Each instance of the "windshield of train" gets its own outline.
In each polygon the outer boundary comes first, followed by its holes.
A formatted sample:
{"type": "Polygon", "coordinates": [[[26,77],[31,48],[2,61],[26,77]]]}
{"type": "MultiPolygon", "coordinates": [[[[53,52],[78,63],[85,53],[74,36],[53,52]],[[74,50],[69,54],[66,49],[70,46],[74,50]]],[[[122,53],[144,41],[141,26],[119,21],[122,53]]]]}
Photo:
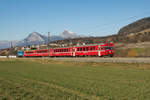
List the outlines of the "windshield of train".
{"type": "Polygon", "coordinates": [[[106,50],[113,50],[115,48],[106,46],[105,49],[106,50]]]}

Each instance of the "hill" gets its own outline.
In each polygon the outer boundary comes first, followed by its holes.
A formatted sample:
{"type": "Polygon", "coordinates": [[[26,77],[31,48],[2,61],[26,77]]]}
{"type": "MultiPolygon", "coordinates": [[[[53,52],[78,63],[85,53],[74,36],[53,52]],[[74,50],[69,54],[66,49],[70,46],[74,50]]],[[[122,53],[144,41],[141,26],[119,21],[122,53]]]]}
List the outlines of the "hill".
{"type": "Polygon", "coordinates": [[[134,33],[140,32],[147,29],[150,29],[150,17],[146,17],[148,18],[144,18],[130,24],[124,27],[119,30],[118,35],[126,35],[134,33]]]}

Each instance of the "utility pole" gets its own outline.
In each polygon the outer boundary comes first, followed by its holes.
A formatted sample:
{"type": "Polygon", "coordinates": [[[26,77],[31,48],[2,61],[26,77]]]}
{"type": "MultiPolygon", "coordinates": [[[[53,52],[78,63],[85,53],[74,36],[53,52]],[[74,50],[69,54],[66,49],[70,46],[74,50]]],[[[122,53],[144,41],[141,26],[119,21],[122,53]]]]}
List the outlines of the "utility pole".
{"type": "Polygon", "coordinates": [[[12,40],[10,43],[10,48],[9,55],[12,55],[13,46],[12,45],[12,40]]]}
{"type": "Polygon", "coordinates": [[[50,57],[50,32],[48,32],[48,51],[50,57]]]}

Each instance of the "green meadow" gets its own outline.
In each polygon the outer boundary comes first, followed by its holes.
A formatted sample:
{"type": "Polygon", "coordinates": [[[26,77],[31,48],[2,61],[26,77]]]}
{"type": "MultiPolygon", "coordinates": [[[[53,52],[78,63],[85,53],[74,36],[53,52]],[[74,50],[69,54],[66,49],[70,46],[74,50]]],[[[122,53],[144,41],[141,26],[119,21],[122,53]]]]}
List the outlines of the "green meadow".
{"type": "Polygon", "coordinates": [[[140,63],[135,64],[121,63],[91,63],[68,62],[64,62],[42,59],[0,59],[0,100],[150,100],[150,64],[144,64],[140,63]]]}

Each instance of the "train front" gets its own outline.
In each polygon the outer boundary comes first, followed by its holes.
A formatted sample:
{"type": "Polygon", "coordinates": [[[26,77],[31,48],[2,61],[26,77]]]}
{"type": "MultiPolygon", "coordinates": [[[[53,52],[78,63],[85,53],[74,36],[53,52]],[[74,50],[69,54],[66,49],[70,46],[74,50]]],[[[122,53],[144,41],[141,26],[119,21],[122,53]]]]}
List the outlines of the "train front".
{"type": "Polygon", "coordinates": [[[105,45],[105,49],[107,53],[108,56],[113,57],[114,55],[114,44],[112,43],[108,43],[106,44],[105,45]]]}

